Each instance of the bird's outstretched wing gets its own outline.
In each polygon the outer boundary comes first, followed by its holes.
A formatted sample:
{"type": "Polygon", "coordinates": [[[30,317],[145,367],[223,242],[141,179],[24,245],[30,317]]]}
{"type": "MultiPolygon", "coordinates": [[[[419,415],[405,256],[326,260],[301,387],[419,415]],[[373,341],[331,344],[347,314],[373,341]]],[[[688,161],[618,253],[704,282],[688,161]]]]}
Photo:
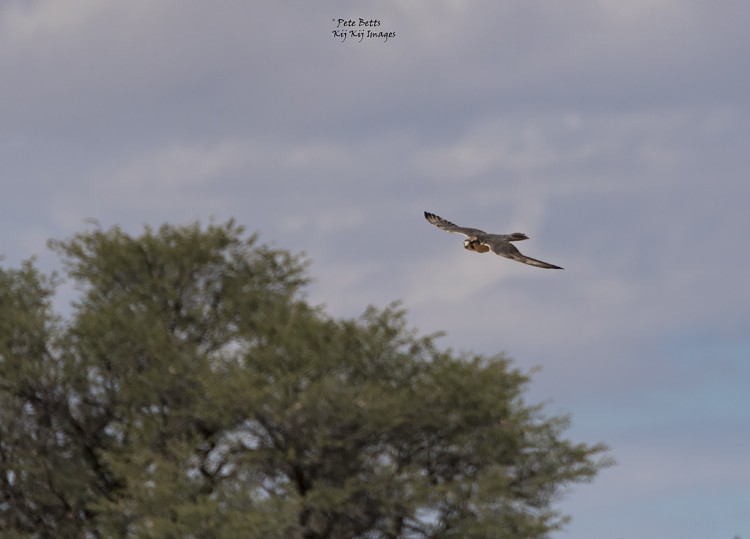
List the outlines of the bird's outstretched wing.
{"type": "Polygon", "coordinates": [[[498,255],[526,264],[542,268],[551,269],[564,269],[561,267],[547,263],[524,255],[513,245],[503,238],[496,236],[490,235],[481,242],[487,245],[492,252],[498,255]]]}
{"type": "Polygon", "coordinates": [[[470,237],[477,237],[487,235],[484,231],[472,228],[460,227],[436,215],[425,211],[424,214],[426,220],[437,227],[447,232],[461,234],[470,237]]]}

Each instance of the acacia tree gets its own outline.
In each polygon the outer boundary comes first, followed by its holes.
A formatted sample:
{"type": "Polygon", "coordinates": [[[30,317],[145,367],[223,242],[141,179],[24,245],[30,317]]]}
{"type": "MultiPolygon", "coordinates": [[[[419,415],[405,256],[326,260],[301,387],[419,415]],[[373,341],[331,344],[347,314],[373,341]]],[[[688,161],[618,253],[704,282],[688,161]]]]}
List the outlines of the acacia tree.
{"type": "Polygon", "coordinates": [[[460,355],[436,347],[433,336],[420,336],[407,327],[404,313],[395,305],[381,310],[369,308],[357,319],[335,319],[305,301],[303,290],[307,282],[304,259],[260,244],[231,221],[224,225],[148,228],[137,238],[117,228],[89,231],[50,245],[62,256],[66,275],[77,283],[80,292],[68,318],[54,314],[51,303],[59,279],[42,274],[30,260],[17,269],[0,269],[0,527],[8,537],[383,538],[542,538],[565,522],[552,503],[566,485],[589,480],[607,463],[604,446],[575,443],[562,438],[568,422],[522,400],[529,379],[501,355],[491,357],[460,355]]]}

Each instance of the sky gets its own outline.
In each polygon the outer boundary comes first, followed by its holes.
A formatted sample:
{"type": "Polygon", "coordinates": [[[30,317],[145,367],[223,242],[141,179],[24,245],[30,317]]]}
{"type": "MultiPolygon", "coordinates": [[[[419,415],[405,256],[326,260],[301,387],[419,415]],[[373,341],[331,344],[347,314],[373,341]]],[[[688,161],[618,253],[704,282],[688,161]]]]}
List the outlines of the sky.
{"type": "Polygon", "coordinates": [[[526,399],[547,404],[548,414],[571,414],[570,440],[607,443],[617,464],[601,472],[591,484],[575,484],[555,506],[573,519],[555,539],[750,538],[750,255],[748,248],[750,137],[750,3],[739,0],[315,0],[213,0],[4,0],[0,7],[0,251],[8,268],[33,255],[47,272],[62,267],[45,242],[86,230],[88,218],[138,234],[147,225],[223,222],[231,218],[277,247],[305,253],[311,261],[309,299],[337,317],[356,317],[370,304],[382,307],[400,299],[411,324],[423,334],[444,331],[440,346],[485,354],[507,353],[521,371],[536,369],[526,399]],[[423,220],[425,209],[460,225],[499,233],[524,232],[532,238],[517,245],[523,253],[564,267],[564,271],[546,270],[463,250],[461,236],[446,234],[423,220]],[[365,31],[392,33],[391,37],[358,37],[365,31]],[[337,28],[339,18],[355,24],[337,28]]]}

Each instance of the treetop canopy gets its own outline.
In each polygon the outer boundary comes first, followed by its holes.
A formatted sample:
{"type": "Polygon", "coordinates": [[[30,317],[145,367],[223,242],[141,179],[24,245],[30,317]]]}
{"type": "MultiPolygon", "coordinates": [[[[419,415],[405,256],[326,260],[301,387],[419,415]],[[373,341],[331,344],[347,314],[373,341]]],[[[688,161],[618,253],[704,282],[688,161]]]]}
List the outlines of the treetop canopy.
{"type": "Polygon", "coordinates": [[[336,319],[306,302],[307,266],[304,257],[264,245],[232,221],[219,225],[160,226],[133,237],[117,227],[91,230],[49,244],[63,259],[64,274],[75,281],[80,292],[69,317],[58,316],[51,307],[58,278],[42,274],[30,260],[16,269],[0,268],[0,528],[17,537],[436,538],[543,538],[566,522],[552,505],[569,484],[591,480],[608,461],[604,447],[565,440],[568,417],[547,416],[541,406],[527,404],[522,397],[530,380],[504,356],[459,355],[436,346],[434,336],[421,336],[407,325],[405,312],[397,305],[367,309],[356,319],[336,319]]]}

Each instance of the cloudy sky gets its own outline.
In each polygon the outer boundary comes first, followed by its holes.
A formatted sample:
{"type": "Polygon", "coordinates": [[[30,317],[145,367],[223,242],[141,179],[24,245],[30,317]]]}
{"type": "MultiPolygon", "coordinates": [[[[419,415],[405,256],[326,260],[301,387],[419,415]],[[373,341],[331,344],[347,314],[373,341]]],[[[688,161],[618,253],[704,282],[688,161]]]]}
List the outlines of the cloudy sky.
{"type": "Polygon", "coordinates": [[[387,0],[353,1],[237,0],[4,0],[0,6],[0,221],[4,264],[12,266],[35,253],[44,269],[60,268],[44,242],[84,230],[87,217],[137,233],[147,224],[236,219],[267,242],[310,256],[314,281],[308,296],[337,316],[357,316],[367,305],[402,300],[412,324],[425,334],[444,329],[443,346],[483,353],[507,352],[524,371],[539,366],[527,398],[547,402],[550,413],[571,413],[573,440],[608,443],[617,462],[590,485],[576,485],[558,506],[574,518],[558,539],[750,538],[750,211],[750,54],[750,4],[741,0],[387,0]],[[564,271],[544,270],[462,250],[462,237],[443,233],[424,221],[425,209],[459,224],[497,232],[525,231],[532,239],[519,245],[525,254],[566,267],[564,271]],[[339,18],[355,20],[357,31],[396,32],[389,38],[333,35],[339,18]],[[378,27],[358,27],[360,18],[380,21],[378,27]]]}

